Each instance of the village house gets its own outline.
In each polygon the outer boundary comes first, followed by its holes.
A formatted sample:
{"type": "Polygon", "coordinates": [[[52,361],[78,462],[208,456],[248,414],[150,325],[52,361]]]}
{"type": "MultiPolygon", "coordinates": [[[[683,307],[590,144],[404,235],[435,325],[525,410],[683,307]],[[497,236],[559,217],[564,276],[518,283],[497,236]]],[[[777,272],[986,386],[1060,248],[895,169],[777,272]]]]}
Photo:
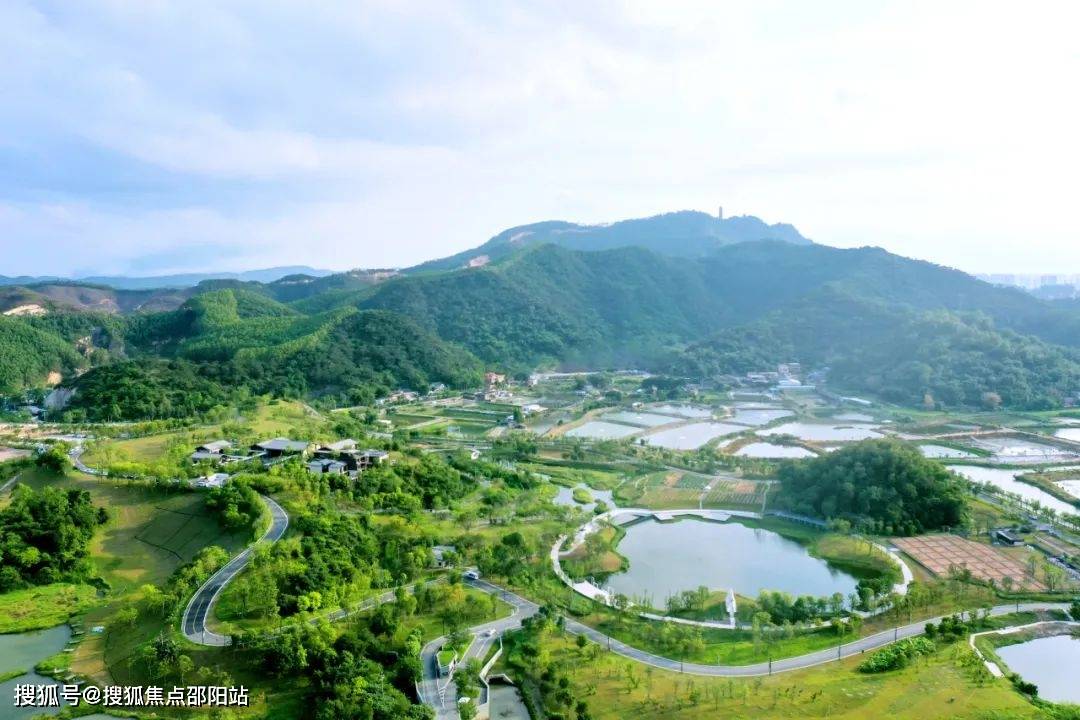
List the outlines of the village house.
{"type": "Polygon", "coordinates": [[[310,472],[317,474],[345,474],[348,468],[346,463],[339,460],[327,458],[318,458],[307,463],[307,467],[310,472]]]}
{"type": "Polygon", "coordinates": [[[283,437],[279,437],[268,440],[259,442],[252,446],[252,451],[263,456],[268,459],[276,459],[290,456],[301,455],[306,453],[310,445],[307,441],[296,441],[283,437]]]}
{"type": "Polygon", "coordinates": [[[436,545],[432,547],[433,566],[437,568],[443,568],[452,566],[457,556],[457,551],[455,546],[447,545],[436,545]]]}
{"type": "Polygon", "coordinates": [[[232,443],[226,440],[215,440],[198,446],[195,450],[189,457],[191,462],[210,461],[216,462],[221,460],[224,453],[232,447],[232,443]]]}
{"type": "Polygon", "coordinates": [[[228,481],[230,477],[227,473],[213,473],[195,479],[191,483],[196,487],[210,489],[223,487],[228,481]]]}

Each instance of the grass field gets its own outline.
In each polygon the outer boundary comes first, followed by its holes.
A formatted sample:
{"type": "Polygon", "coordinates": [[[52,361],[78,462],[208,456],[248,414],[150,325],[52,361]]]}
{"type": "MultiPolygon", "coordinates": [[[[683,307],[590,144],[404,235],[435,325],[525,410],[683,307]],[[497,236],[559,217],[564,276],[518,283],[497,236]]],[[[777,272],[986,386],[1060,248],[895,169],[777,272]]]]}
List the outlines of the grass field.
{"type": "MultiPolygon", "coordinates": [[[[98,572],[110,588],[108,595],[87,612],[86,625],[107,624],[116,611],[132,602],[142,584],[163,584],[176,567],[189,560],[205,546],[218,545],[233,553],[247,543],[243,536],[223,533],[216,521],[205,513],[202,494],[159,490],[139,485],[123,485],[75,474],[61,478],[39,471],[29,471],[22,480],[34,488],[49,485],[83,489],[90,492],[94,503],[108,508],[111,517],[105,527],[96,533],[90,548],[98,572]]],[[[90,637],[79,646],[72,663],[73,670],[104,683],[131,676],[127,665],[135,647],[160,631],[160,623],[141,623],[128,632],[90,637]]]]}
{"type": "MultiPolygon", "coordinates": [[[[127,461],[150,464],[167,459],[179,462],[199,443],[221,437],[222,429],[220,425],[212,424],[188,429],[149,435],[144,437],[111,439],[89,444],[84,459],[89,466],[105,465],[117,461],[127,461]]],[[[292,401],[272,401],[259,405],[250,416],[235,418],[237,422],[256,437],[264,438],[282,435],[303,438],[309,434],[312,423],[311,413],[303,404],[292,401]]]]}
{"type": "Polygon", "coordinates": [[[970,652],[963,643],[948,646],[902,670],[874,675],[858,673],[855,668],[862,658],[853,658],[803,671],[753,679],[704,678],[644,668],[605,651],[590,659],[591,653],[577,649],[567,637],[560,636],[544,642],[553,662],[570,676],[575,697],[585,698],[593,718],[614,720],[629,717],[696,720],[700,718],[845,718],[860,720],[867,718],[979,718],[1018,719],[1050,717],[1016,693],[1006,679],[987,681],[971,669],[970,652]]]}
{"type": "Polygon", "coordinates": [[[84,612],[97,603],[97,590],[91,586],[62,583],[51,584],[0,594],[0,634],[19,632],[52,627],[67,621],[71,616],[84,612]]]}

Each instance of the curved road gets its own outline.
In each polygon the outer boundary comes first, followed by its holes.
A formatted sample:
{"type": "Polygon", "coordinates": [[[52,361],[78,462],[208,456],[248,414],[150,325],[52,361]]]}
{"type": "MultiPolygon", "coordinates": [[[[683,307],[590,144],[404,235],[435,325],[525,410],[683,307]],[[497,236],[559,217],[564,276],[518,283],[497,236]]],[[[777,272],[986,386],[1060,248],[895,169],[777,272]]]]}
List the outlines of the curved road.
{"type": "MultiPolygon", "coordinates": [[[[808,668],[882,647],[898,640],[923,634],[928,622],[941,622],[942,616],[922,620],[858,639],[838,646],[794,657],[748,665],[736,666],[687,663],[652,654],[628,645],[601,632],[569,618],[563,618],[566,631],[574,635],[583,635],[614,653],[632,660],[661,669],[695,675],[725,677],[751,677],[808,668]]],[[[515,615],[506,620],[530,616],[540,610],[538,605],[498,586],[482,581],[473,581],[469,584],[484,592],[495,593],[515,606],[515,615]]],[[[1068,610],[1069,605],[1065,603],[1022,603],[991,607],[991,616],[1001,616],[1019,611],[1068,610]]],[[[488,628],[492,622],[469,630],[488,628]]]]}
{"type": "Polygon", "coordinates": [[[208,630],[206,621],[219,595],[226,585],[247,565],[256,546],[264,542],[271,543],[281,538],[287,529],[289,520],[287,513],[278,503],[268,496],[261,495],[271,514],[271,524],[261,538],[232,559],[207,580],[194,594],[186,607],[182,618],[181,629],[187,639],[198,644],[212,646],[228,646],[231,642],[231,638],[208,630]]]}
{"type": "MultiPolygon", "coordinates": [[[[657,668],[694,675],[726,677],[750,677],[804,669],[879,648],[898,640],[923,634],[927,622],[940,622],[941,616],[914,622],[827,649],[773,661],[740,666],[711,665],[683,662],[660,656],[635,648],[570,618],[565,618],[564,628],[573,635],[583,635],[618,655],[657,668]]],[[[273,542],[281,538],[288,527],[288,515],[278,503],[266,496],[261,496],[271,511],[272,522],[265,534],[214,574],[193,596],[186,608],[182,620],[182,632],[191,641],[201,645],[224,646],[230,644],[231,638],[213,632],[206,627],[206,619],[222,589],[246,566],[256,545],[262,542],[273,542]]],[[[520,627],[522,620],[540,611],[537,604],[501,587],[482,580],[466,580],[468,584],[483,592],[496,595],[514,609],[509,617],[468,628],[476,637],[463,660],[486,657],[490,647],[507,631],[520,627]]],[[[422,650],[423,680],[416,687],[421,700],[435,709],[438,718],[457,718],[456,689],[451,679],[440,687],[437,675],[435,655],[447,638],[441,637],[428,643],[422,650]]],[[[1018,611],[1068,610],[1066,603],[1021,603],[992,607],[991,616],[999,616],[1018,611]]],[[[99,475],[104,473],[84,465],[80,457],[82,449],[81,444],[71,452],[73,462],[80,471],[99,475]]],[[[395,599],[393,590],[364,602],[361,610],[395,599]]]]}

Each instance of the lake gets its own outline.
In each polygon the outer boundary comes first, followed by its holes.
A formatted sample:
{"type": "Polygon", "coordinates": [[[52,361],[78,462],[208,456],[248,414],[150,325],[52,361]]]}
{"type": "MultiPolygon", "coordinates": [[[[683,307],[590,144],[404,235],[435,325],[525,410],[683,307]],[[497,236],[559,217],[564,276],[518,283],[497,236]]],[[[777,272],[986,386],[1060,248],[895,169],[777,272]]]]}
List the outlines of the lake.
{"type": "Polygon", "coordinates": [[[633,597],[647,596],[651,604],[663,608],[667,597],[681,591],[695,589],[701,585],[718,590],[733,589],[742,595],[755,596],[764,589],[785,591],[797,596],[803,594],[822,596],[838,592],[846,595],[855,589],[855,578],[830,566],[824,561],[810,556],[803,546],[772,531],[751,528],[735,522],[717,523],[694,520],[665,523],[649,520],[627,527],[625,536],[616,549],[630,561],[628,571],[611,575],[606,583],[611,590],[633,597]]]}
{"type": "Polygon", "coordinates": [[[839,442],[856,441],[883,437],[882,433],[877,431],[877,426],[867,425],[840,425],[798,422],[790,422],[776,427],[757,431],[760,436],[767,436],[785,434],[794,436],[806,441],[817,442],[839,442]]]}
{"type": "Polygon", "coordinates": [[[779,459],[786,458],[800,458],[815,457],[815,453],[805,448],[796,446],[784,446],[761,442],[755,442],[746,445],[736,451],[734,455],[744,457],[779,459]]]}
{"type": "Polygon", "coordinates": [[[59,712],[59,708],[17,708],[13,706],[14,690],[15,686],[21,684],[41,685],[58,684],[54,679],[37,674],[32,669],[37,663],[62,651],[71,637],[71,630],[66,624],[49,629],[25,633],[0,635],[0,674],[15,670],[28,670],[28,673],[0,683],[0,718],[7,720],[17,720],[45,713],[52,714],[59,712]]]}
{"type": "Polygon", "coordinates": [[[745,427],[731,424],[714,422],[703,422],[690,424],[666,430],[647,436],[646,440],[647,444],[678,450],[690,450],[699,448],[715,438],[747,431],[745,427]]]}
{"type": "Polygon", "coordinates": [[[640,431],[639,427],[594,420],[586,423],[565,433],[566,437],[578,437],[603,440],[624,438],[640,431]]]}
{"type": "Polygon", "coordinates": [[[1054,702],[1080,703],[1080,671],[1080,640],[1066,634],[1035,639],[1022,643],[997,648],[996,652],[1011,670],[1038,687],[1038,694],[1040,698],[1054,702]]]}
{"type": "Polygon", "coordinates": [[[949,469],[975,482],[988,482],[1002,489],[1019,495],[1027,500],[1036,500],[1045,507],[1051,508],[1060,513],[1077,514],[1077,509],[1071,505],[1034,486],[1016,480],[1017,471],[1005,469],[970,466],[961,466],[949,465],[949,469]]]}

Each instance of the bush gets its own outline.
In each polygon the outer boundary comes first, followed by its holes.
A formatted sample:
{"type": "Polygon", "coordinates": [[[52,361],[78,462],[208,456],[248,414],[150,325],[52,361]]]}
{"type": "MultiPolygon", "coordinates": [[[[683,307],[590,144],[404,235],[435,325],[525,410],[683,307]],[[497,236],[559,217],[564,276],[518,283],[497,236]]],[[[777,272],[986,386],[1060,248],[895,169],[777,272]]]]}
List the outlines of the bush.
{"type": "Polygon", "coordinates": [[[859,671],[865,673],[879,673],[899,669],[906,666],[914,659],[920,656],[932,654],[936,648],[935,644],[929,639],[922,637],[908,638],[892,644],[876,652],[857,667],[859,671]]]}

